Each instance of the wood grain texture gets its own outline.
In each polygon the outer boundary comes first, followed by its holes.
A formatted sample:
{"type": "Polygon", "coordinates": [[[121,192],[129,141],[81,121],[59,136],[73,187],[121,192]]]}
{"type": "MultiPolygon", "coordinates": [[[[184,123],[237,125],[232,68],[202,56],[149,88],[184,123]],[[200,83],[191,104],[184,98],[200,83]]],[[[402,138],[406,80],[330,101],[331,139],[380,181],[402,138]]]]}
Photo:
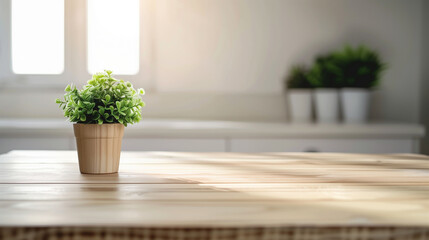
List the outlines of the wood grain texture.
{"type": "Polygon", "coordinates": [[[90,174],[101,174],[114,173],[118,172],[121,150],[122,140],[124,133],[124,124],[81,124],[77,123],[73,125],[78,155],[80,172],[90,174]]]}
{"type": "Polygon", "coordinates": [[[0,156],[0,226],[104,226],[153,227],[239,227],[312,226],[317,228],[330,227],[387,227],[394,228],[419,227],[429,231],[429,157],[418,155],[369,155],[314,153],[259,153],[255,154],[233,153],[134,152],[123,152],[119,173],[104,175],[81,175],[78,170],[76,152],[58,151],[15,151],[0,156]]]}

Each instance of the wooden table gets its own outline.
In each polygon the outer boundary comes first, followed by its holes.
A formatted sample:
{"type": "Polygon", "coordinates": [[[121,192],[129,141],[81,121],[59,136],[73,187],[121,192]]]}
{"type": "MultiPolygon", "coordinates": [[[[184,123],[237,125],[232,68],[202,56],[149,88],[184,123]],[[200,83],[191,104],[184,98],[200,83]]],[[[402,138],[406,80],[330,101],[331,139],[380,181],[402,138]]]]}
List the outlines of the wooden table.
{"type": "Polygon", "coordinates": [[[109,237],[115,239],[238,239],[429,239],[429,157],[418,155],[366,155],[311,153],[265,153],[255,154],[231,153],[134,152],[123,152],[119,174],[103,175],[80,175],[75,151],[15,151],[0,156],[0,239],[50,239],[101,239],[109,237]]]}

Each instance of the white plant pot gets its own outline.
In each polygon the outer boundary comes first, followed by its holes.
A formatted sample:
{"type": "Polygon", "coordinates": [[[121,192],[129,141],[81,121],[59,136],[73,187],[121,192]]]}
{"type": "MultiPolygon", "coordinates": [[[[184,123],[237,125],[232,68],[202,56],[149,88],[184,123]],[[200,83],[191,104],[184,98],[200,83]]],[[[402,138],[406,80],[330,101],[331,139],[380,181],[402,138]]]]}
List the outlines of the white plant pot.
{"type": "Polygon", "coordinates": [[[368,121],[368,112],[370,100],[370,92],[368,89],[356,88],[345,88],[341,90],[341,94],[342,110],[345,123],[355,123],[359,124],[364,123],[368,121]]]}
{"type": "Polygon", "coordinates": [[[288,102],[290,117],[291,121],[295,123],[308,123],[312,121],[312,90],[306,89],[295,89],[291,90],[288,90],[288,102]]]}
{"type": "Polygon", "coordinates": [[[339,90],[337,89],[321,88],[314,91],[315,109],[317,122],[322,123],[339,123],[339,90]]]}

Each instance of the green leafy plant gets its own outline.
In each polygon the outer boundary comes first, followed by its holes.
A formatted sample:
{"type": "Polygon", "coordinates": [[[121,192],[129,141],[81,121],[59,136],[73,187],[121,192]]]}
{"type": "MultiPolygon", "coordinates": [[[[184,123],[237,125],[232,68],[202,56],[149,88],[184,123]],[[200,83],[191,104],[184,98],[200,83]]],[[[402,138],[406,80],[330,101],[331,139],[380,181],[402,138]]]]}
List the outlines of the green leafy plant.
{"type": "Polygon", "coordinates": [[[362,45],[355,48],[349,46],[345,46],[341,51],[335,52],[334,51],[333,56],[335,63],[341,71],[341,87],[360,88],[371,88],[376,87],[379,83],[381,76],[382,71],[386,68],[385,64],[381,62],[379,55],[374,51],[362,45]]]}
{"type": "Polygon", "coordinates": [[[341,69],[337,64],[333,55],[329,54],[330,55],[320,56],[316,58],[315,62],[309,72],[308,78],[312,86],[316,88],[341,88],[341,69]]]}
{"type": "Polygon", "coordinates": [[[135,90],[130,82],[126,82],[122,80],[115,79],[112,75],[112,71],[105,70],[104,72],[94,74],[84,87],[79,91],[74,85],[68,85],[65,90],[64,100],[56,99],[56,103],[60,105],[64,112],[64,116],[68,118],[70,122],[85,123],[87,124],[120,123],[125,125],[139,122],[142,118],[141,113],[141,108],[145,105],[141,98],[144,93],[143,89],[135,90]]]}
{"type": "Polygon", "coordinates": [[[303,66],[293,66],[289,74],[286,79],[286,85],[288,89],[303,89],[312,88],[312,86],[308,78],[308,69],[307,69],[303,66]]]}
{"type": "Polygon", "coordinates": [[[385,69],[385,64],[381,62],[379,55],[375,51],[371,50],[364,46],[359,46],[355,48],[346,45],[342,50],[336,51],[326,55],[318,57],[315,62],[308,75],[309,80],[314,87],[321,88],[372,88],[377,86],[380,80],[382,71],[385,69]]]}

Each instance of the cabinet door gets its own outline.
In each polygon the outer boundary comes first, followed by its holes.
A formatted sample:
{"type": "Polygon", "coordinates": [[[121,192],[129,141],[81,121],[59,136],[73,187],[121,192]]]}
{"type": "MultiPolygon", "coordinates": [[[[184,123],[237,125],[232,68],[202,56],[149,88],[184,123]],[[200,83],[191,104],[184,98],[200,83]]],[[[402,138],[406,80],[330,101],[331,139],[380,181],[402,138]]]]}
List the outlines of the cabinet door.
{"type": "Polygon", "coordinates": [[[356,153],[417,153],[417,142],[412,139],[232,139],[230,142],[230,150],[233,152],[333,152],[356,153]]]}
{"type": "Polygon", "coordinates": [[[47,138],[13,137],[2,137],[0,140],[0,154],[8,152],[12,150],[71,150],[74,139],[70,138],[53,138],[47,137],[47,138]]]}
{"type": "Polygon", "coordinates": [[[226,150],[225,143],[225,139],[190,139],[168,138],[124,138],[122,145],[122,150],[137,151],[173,151],[206,152],[222,152],[226,150]]]}

